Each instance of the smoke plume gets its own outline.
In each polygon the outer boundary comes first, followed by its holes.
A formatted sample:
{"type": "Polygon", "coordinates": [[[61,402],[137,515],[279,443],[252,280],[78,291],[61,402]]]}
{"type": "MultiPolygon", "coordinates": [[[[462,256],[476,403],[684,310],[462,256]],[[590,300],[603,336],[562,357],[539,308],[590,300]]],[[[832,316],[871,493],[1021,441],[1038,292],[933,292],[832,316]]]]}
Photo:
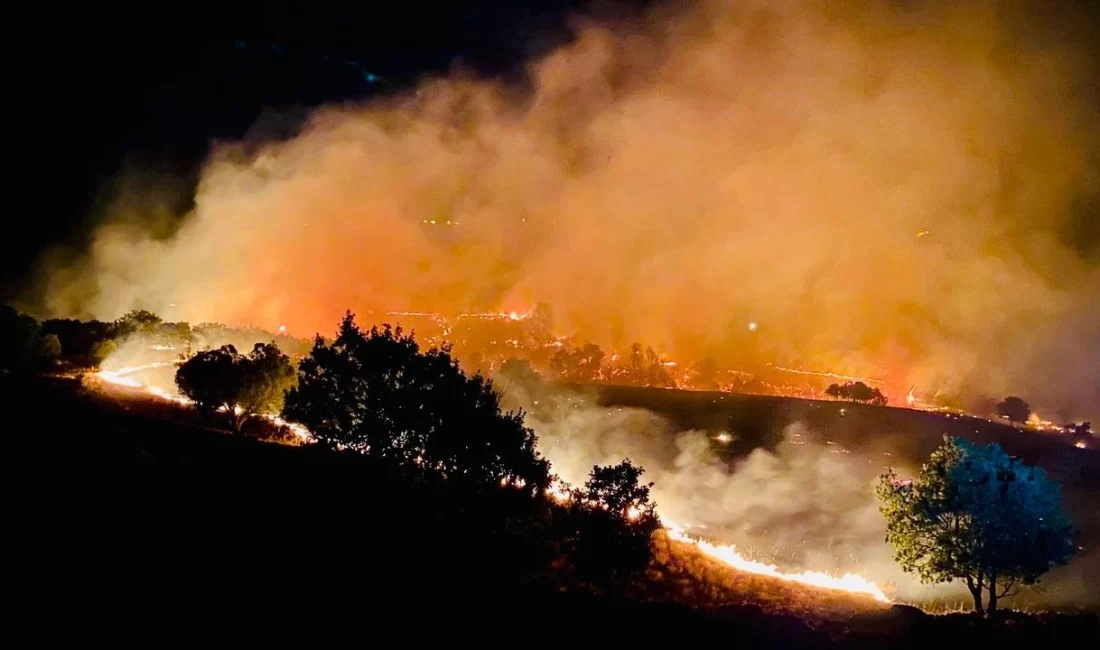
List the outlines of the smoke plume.
{"type": "Polygon", "coordinates": [[[1095,100],[1096,58],[1057,32],[1062,17],[1039,2],[712,1],[657,12],[635,25],[579,23],[573,42],[530,64],[529,91],[459,75],[425,81],[414,91],[359,106],[319,109],[294,139],[270,143],[259,136],[215,147],[203,171],[193,210],[170,236],[152,236],[127,202],[127,215],[101,228],[84,260],[50,270],[43,307],[54,314],[113,318],[129,308],[148,308],[169,319],[289,328],[300,335],[329,331],[342,310],[511,311],[549,302],[562,330],[611,347],[643,340],[686,360],[709,356],[734,360],[743,367],[771,362],[876,377],[950,396],[1021,394],[1052,416],[1100,419],[1100,256],[1094,224],[1100,199],[1100,121],[1095,100]]]}
{"type": "MultiPolygon", "coordinates": [[[[887,587],[897,601],[952,607],[971,602],[963,584],[922,585],[916,577],[900,570],[885,539],[885,522],[879,510],[873,486],[887,463],[904,475],[915,476],[920,468],[893,454],[888,459],[869,449],[848,449],[824,440],[798,421],[785,427],[782,443],[772,452],[759,447],[740,459],[721,459],[716,450],[725,436],[737,436],[737,432],[678,431],[657,414],[640,408],[602,407],[582,393],[512,384],[505,395],[511,407],[522,407],[527,413],[526,423],[539,435],[539,449],[552,463],[554,473],[572,485],[582,485],[594,465],[616,464],[627,457],[647,470],[642,479],[654,483],[652,495],[664,524],[691,528],[692,533],[718,543],[732,543],[747,557],[778,564],[781,569],[797,572],[808,568],[840,574],[852,571],[887,587]]],[[[1045,577],[1041,589],[1025,589],[1011,601],[1015,607],[1097,606],[1089,576],[1096,576],[1097,554],[1086,553],[1045,577]]]]}

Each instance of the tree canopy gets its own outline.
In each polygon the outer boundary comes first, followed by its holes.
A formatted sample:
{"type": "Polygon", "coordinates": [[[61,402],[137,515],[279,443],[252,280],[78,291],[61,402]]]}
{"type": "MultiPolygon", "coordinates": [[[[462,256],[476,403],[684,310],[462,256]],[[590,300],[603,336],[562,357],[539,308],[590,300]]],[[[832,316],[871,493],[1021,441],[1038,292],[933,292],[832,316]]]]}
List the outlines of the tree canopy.
{"type": "Polygon", "coordinates": [[[649,493],[654,484],[640,482],[645,470],[628,459],[615,466],[594,466],[584,486],[572,492],[571,528],[565,536],[567,549],[573,569],[581,580],[590,582],[604,589],[618,589],[629,584],[646,569],[652,556],[651,537],[661,526],[649,493]]]}
{"type": "Polygon", "coordinates": [[[62,352],[62,346],[57,336],[44,332],[38,321],[33,317],[5,304],[0,304],[0,369],[18,372],[35,372],[56,363],[62,352]]]}
{"type": "Polygon", "coordinates": [[[239,432],[249,418],[264,414],[277,414],[282,410],[286,392],[295,385],[297,377],[290,359],[273,344],[256,344],[250,355],[242,355],[231,345],[199,352],[180,365],[176,373],[176,383],[181,392],[195,403],[198,409],[210,415],[219,410],[224,410],[234,430],[239,432]]]}
{"type": "Polygon", "coordinates": [[[963,580],[972,594],[976,611],[983,611],[983,593],[989,593],[987,612],[995,612],[999,598],[1013,594],[1019,584],[1033,584],[1054,565],[1064,564],[1074,552],[1071,523],[1061,507],[1059,486],[1051,481],[1042,469],[1028,466],[1006,454],[997,444],[978,446],[963,440],[945,436],[943,444],[934,452],[916,479],[902,481],[891,468],[881,478],[876,490],[887,526],[887,541],[893,545],[895,558],[906,571],[916,573],[923,582],[936,583],[963,580]]]}
{"type": "Polygon", "coordinates": [[[872,387],[861,381],[840,384],[832,384],[826,388],[825,393],[835,399],[839,399],[882,406],[887,405],[888,400],[880,389],[872,387]]]}
{"type": "Polygon", "coordinates": [[[288,392],[283,416],[306,426],[318,443],[335,448],[349,448],[389,462],[416,476],[438,476],[473,485],[512,483],[535,495],[541,495],[549,484],[549,464],[536,450],[536,434],[524,425],[523,413],[503,412],[492,382],[479,374],[466,377],[446,347],[422,352],[413,336],[404,334],[401,328],[375,327],[366,333],[358,327],[351,311],[341,321],[336,338],[330,342],[317,336],[312,351],[299,364],[298,386],[288,392]]]}
{"type": "Polygon", "coordinates": [[[996,410],[998,415],[1011,421],[1017,423],[1026,423],[1031,414],[1031,409],[1027,402],[1020,398],[1015,396],[1011,396],[996,405],[996,410]]]}

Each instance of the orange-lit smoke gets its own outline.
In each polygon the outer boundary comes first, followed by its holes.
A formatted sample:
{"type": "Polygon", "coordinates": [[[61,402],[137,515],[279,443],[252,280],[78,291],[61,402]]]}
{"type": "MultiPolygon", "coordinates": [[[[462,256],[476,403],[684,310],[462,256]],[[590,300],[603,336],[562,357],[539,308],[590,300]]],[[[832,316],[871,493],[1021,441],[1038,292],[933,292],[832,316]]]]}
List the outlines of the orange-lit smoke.
{"type": "Polygon", "coordinates": [[[581,25],[573,42],[530,65],[531,92],[457,76],[426,81],[412,92],[359,106],[319,109],[292,141],[227,143],[212,151],[190,213],[173,237],[154,239],[132,213],[101,229],[85,262],[51,270],[45,308],[56,314],[113,318],[131,307],[149,308],[169,319],[250,324],[297,333],[330,332],[341,311],[522,312],[541,300],[552,306],[559,330],[621,349],[638,339],[686,361],[712,355],[743,367],[765,363],[892,380],[947,395],[1022,394],[1047,412],[1068,418],[1099,417],[1100,366],[1095,343],[1100,327],[1100,280],[1095,247],[1074,233],[1100,202],[1100,120],[1079,84],[1098,72],[1087,53],[1045,31],[1039,2],[932,3],[715,1],[652,16],[641,25],[581,25]]]}

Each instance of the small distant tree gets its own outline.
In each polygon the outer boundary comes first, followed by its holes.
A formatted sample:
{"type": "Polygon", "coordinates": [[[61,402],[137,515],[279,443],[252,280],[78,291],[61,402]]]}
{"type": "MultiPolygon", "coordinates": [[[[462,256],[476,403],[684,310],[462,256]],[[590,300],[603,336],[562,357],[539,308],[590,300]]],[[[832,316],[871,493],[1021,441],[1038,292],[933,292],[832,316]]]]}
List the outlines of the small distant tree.
{"type": "Polygon", "coordinates": [[[1066,432],[1074,439],[1080,441],[1086,441],[1092,438],[1093,434],[1091,422],[1088,421],[1080,423],[1067,425],[1065,427],[1066,432]]]}
{"type": "Polygon", "coordinates": [[[561,381],[577,383],[591,383],[597,381],[601,376],[602,363],[606,355],[600,347],[592,343],[588,343],[569,351],[560,349],[550,360],[550,372],[561,381]]]}
{"type": "Polygon", "coordinates": [[[94,365],[98,365],[118,351],[118,344],[112,339],[104,339],[92,344],[90,352],[91,360],[94,365]]]}
{"type": "Polygon", "coordinates": [[[537,371],[532,366],[529,360],[521,358],[512,358],[504,361],[497,373],[499,377],[506,380],[513,381],[523,384],[540,381],[541,377],[537,371]]]}
{"type": "Polygon", "coordinates": [[[197,409],[206,416],[211,416],[221,407],[231,413],[235,404],[243,382],[240,361],[241,357],[234,346],[226,345],[219,348],[199,352],[180,365],[176,372],[175,381],[181,393],[193,401],[197,409]]]}
{"type": "Polygon", "coordinates": [[[61,357],[62,351],[61,343],[57,335],[53,334],[47,334],[39,339],[38,353],[39,357],[48,363],[54,363],[61,357]]]}
{"type": "Polygon", "coordinates": [[[57,336],[62,352],[62,358],[73,365],[89,367],[98,365],[102,358],[96,358],[92,349],[99,343],[110,339],[112,329],[111,324],[97,321],[81,321],[69,319],[49,319],[41,322],[41,335],[46,336],[52,334],[57,336]]]}
{"type": "Polygon", "coordinates": [[[116,338],[121,338],[138,332],[149,333],[155,332],[162,323],[162,319],[154,313],[144,310],[132,310],[119,318],[112,324],[113,328],[112,336],[116,338]]]}
{"type": "Polygon", "coordinates": [[[1005,418],[1015,423],[1026,423],[1031,414],[1030,406],[1022,398],[1011,396],[1006,398],[1001,402],[996,405],[996,411],[998,416],[1005,418]]]}
{"type": "Polygon", "coordinates": [[[692,366],[692,372],[693,377],[692,381],[695,387],[704,390],[715,390],[719,387],[718,380],[718,365],[714,358],[707,356],[692,366]]]}
{"type": "Polygon", "coordinates": [[[843,384],[832,384],[826,388],[825,393],[832,398],[882,406],[887,405],[888,399],[878,388],[874,388],[861,381],[856,381],[843,384]]]}
{"type": "Polygon", "coordinates": [[[38,326],[34,318],[22,313],[9,305],[0,305],[0,368],[15,369],[27,366],[33,357],[38,326]]]}
{"type": "Polygon", "coordinates": [[[297,376],[289,358],[273,344],[257,344],[248,356],[239,354],[234,346],[226,345],[216,349],[199,352],[181,364],[176,373],[176,383],[181,392],[194,402],[200,412],[211,418],[219,410],[224,411],[233,431],[240,432],[248,419],[264,414],[277,414],[282,410],[286,392],[296,384],[297,376]]]}
{"type": "Polygon", "coordinates": [[[891,468],[881,478],[876,490],[887,526],[887,541],[894,547],[894,557],[905,571],[916,573],[924,583],[937,583],[964,580],[973,597],[975,611],[983,612],[983,593],[988,593],[987,613],[995,612],[1000,597],[1012,595],[1020,584],[1033,584],[1054,565],[1064,564],[1074,552],[1070,523],[1061,506],[1059,486],[1048,479],[1042,469],[1027,466],[1006,454],[998,445],[979,446],[946,435],[943,444],[934,452],[916,479],[901,481],[891,468]]]}
{"type": "Polygon", "coordinates": [[[642,386],[646,384],[646,361],[643,346],[639,343],[632,343],[628,358],[628,377],[631,384],[642,386]]]}
{"type": "Polygon", "coordinates": [[[626,587],[644,573],[653,556],[652,536],[661,526],[650,497],[651,483],[642,483],[640,479],[645,470],[628,459],[615,466],[594,466],[584,487],[574,491],[571,509],[572,530],[566,537],[570,563],[581,580],[605,589],[616,590],[626,587]]]}
{"type": "Polygon", "coordinates": [[[861,381],[846,384],[849,399],[856,402],[869,402],[874,396],[873,388],[861,381]]]}
{"type": "Polygon", "coordinates": [[[160,324],[156,329],[157,338],[161,340],[165,345],[185,347],[189,345],[193,342],[193,335],[191,326],[185,322],[170,322],[160,324]]]}
{"type": "MultiPolygon", "coordinates": [[[[284,407],[286,393],[298,383],[296,370],[290,359],[273,343],[263,344],[258,342],[251,353],[240,361],[243,365],[242,382],[235,406],[241,410],[244,419],[267,414],[280,414],[284,407]]],[[[239,430],[244,420],[235,427],[239,430]]]]}

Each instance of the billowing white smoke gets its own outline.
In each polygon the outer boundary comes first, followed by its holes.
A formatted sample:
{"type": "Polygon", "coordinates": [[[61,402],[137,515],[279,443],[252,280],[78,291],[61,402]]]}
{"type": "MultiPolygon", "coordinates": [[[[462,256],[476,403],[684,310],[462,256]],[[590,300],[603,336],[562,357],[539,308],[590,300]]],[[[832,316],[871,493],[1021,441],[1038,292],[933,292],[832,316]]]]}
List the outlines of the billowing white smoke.
{"type": "Polygon", "coordinates": [[[539,436],[539,448],[552,462],[555,473],[574,485],[582,484],[593,465],[616,464],[626,457],[646,468],[645,480],[654,481],[653,496],[663,520],[682,526],[699,526],[698,533],[721,543],[731,543],[751,558],[777,563],[786,570],[853,571],[881,584],[891,584],[897,599],[922,602],[932,598],[965,603],[965,593],[960,587],[920,585],[917,579],[902,572],[892,558],[873,487],[884,463],[813,439],[813,434],[800,424],[788,425],[781,443],[772,451],[759,448],[730,466],[714,452],[718,432],[676,431],[664,418],[644,409],[597,406],[594,401],[578,393],[528,394],[521,386],[508,386],[507,400],[527,410],[527,422],[539,436]]]}

